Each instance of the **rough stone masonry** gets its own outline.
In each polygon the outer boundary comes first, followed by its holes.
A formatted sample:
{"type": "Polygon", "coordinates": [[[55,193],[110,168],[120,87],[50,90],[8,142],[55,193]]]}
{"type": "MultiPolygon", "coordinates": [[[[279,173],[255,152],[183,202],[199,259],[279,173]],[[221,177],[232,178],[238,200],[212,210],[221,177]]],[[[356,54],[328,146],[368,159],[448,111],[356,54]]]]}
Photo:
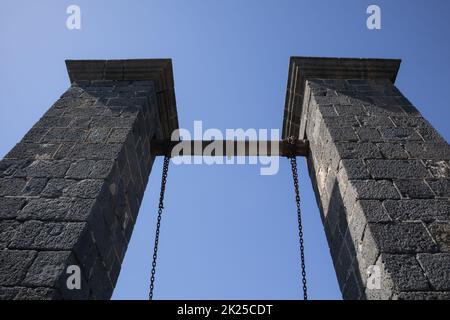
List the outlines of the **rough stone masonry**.
{"type": "MultiPolygon", "coordinates": [[[[154,158],[151,143],[153,138],[168,138],[178,126],[171,60],[122,60],[118,61],[67,61],[71,86],[0,163],[0,299],[109,299],[112,293],[136,218],[154,158]],[[81,267],[82,290],[69,290],[66,285],[67,269],[71,264],[81,267]]],[[[290,65],[282,136],[309,140],[308,166],[341,290],[345,299],[450,299],[450,161],[450,147],[393,84],[400,64],[399,60],[307,58],[293,57],[290,65]]]]}
{"type": "Polygon", "coordinates": [[[167,138],[172,130],[178,127],[173,86],[171,60],[123,60],[119,61],[66,61],[72,85],[0,163],[0,299],[110,299],[139,209],[153,161],[150,141],[154,138],[167,138]],[[66,268],[71,265],[79,266],[81,270],[81,290],[69,290],[65,284],[69,275],[66,268]]]}
{"type": "Polygon", "coordinates": [[[448,144],[393,84],[400,64],[399,60],[309,58],[293,57],[290,64],[283,133],[285,137],[292,135],[310,140],[310,151],[307,160],[339,284],[344,299],[450,299],[450,149],[448,144]]]}

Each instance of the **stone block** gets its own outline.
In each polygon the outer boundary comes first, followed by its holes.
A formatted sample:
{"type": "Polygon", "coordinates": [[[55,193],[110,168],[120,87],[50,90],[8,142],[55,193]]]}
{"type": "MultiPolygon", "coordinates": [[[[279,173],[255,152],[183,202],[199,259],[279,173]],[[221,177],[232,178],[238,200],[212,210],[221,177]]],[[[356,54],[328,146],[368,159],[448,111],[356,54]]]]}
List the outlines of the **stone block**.
{"type": "Polygon", "coordinates": [[[376,243],[381,252],[386,253],[394,253],[401,254],[408,253],[431,252],[437,252],[437,246],[421,222],[406,222],[404,223],[370,223],[369,227],[376,243]]]}
{"type": "Polygon", "coordinates": [[[372,199],[376,200],[393,199],[400,199],[400,196],[397,190],[394,186],[393,183],[387,180],[350,180],[348,190],[353,193],[353,198],[358,199],[372,199]]]}
{"type": "Polygon", "coordinates": [[[367,160],[367,166],[369,171],[373,178],[378,179],[417,179],[430,177],[430,175],[426,168],[421,161],[417,160],[383,160],[367,160]]]}
{"type": "Polygon", "coordinates": [[[433,254],[427,253],[422,253],[417,256],[420,263],[423,267],[428,278],[433,288],[438,291],[450,291],[450,253],[437,253],[433,254]]]}
{"type": "Polygon", "coordinates": [[[437,219],[450,220],[450,201],[447,199],[412,199],[408,200],[387,200],[383,203],[389,215],[395,220],[406,221],[415,221],[419,220],[426,221],[433,221],[437,219]]]}
{"type": "Polygon", "coordinates": [[[46,222],[31,220],[25,222],[19,229],[12,241],[9,247],[13,249],[25,249],[48,250],[71,250],[77,242],[87,223],[75,222],[46,222]]]}
{"type": "Polygon", "coordinates": [[[382,260],[384,264],[384,271],[388,273],[394,284],[396,291],[426,291],[430,288],[427,279],[424,274],[421,267],[416,259],[414,255],[400,254],[382,254],[382,260]]]}
{"type": "Polygon", "coordinates": [[[36,256],[36,252],[31,250],[0,250],[0,286],[12,286],[19,285],[22,281],[25,276],[28,269],[31,264],[36,256]]]}
{"type": "Polygon", "coordinates": [[[25,199],[21,198],[1,197],[0,198],[0,220],[3,219],[14,219],[17,215],[18,211],[23,207],[25,203],[25,199]]]}
{"type": "Polygon", "coordinates": [[[394,183],[400,192],[403,198],[418,199],[434,198],[434,194],[430,188],[425,182],[424,180],[411,180],[413,179],[405,180],[394,180],[394,183]]]}

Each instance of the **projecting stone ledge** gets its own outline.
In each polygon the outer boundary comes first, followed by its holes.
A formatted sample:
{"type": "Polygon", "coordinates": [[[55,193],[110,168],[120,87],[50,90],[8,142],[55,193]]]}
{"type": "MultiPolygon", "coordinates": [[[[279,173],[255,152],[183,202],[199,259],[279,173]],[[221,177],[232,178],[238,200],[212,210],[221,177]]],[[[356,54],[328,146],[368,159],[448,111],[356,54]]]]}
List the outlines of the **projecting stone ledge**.
{"type": "Polygon", "coordinates": [[[300,129],[301,123],[306,120],[301,117],[304,100],[305,82],[310,79],[387,79],[394,83],[399,69],[401,60],[395,59],[365,59],[343,58],[300,57],[291,57],[290,61],[283,122],[283,132],[282,137],[285,138],[292,136],[304,139],[304,127],[300,129]]]}
{"type": "Polygon", "coordinates": [[[134,59],[130,60],[66,60],[66,64],[71,83],[83,80],[95,80],[126,81],[130,80],[137,81],[152,81],[155,90],[160,120],[165,139],[170,139],[172,132],[178,128],[178,118],[176,106],[172,65],[171,59],[134,59]]]}

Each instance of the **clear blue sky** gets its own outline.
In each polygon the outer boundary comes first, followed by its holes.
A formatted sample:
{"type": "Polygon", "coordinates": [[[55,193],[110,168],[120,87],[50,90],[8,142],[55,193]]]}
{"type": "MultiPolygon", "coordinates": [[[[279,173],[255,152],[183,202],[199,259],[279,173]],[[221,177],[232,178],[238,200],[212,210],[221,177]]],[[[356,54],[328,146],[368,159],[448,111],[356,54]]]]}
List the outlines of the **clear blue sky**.
{"type": "MultiPolygon", "coordinates": [[[[448,42],[450,2],[446,0],[410,1],[333,1],[180,0],[140,1],[44,0],[38,1],[2,0],[0,4],[0,158],[7,153],[69,85],[64,62],[69,59],[173,58],[179,125],[191,129],[194,120],[202,120],[206,128],[281,128],[289,58],[294,55],[317,56],[403,58],[397,85],[448,141],[449,136],[450,48],[448,42]],[[366,28],[366,9],[369,4],[378,4],[382,11],[382,30],[372,32],[366,28]],[[71,4],[80,5],[82,15],[82,29],[70,31],[65,27],[66,7],[71,4]]],[[[296,299],[301,296],[297,231],[294,197],[288,161],[282,158],[280,172],[274,176],[259,176],[259,167],[252,165],[242,166],[170,166],[160,247],[155,299],[296,299]]],[[[158,159],[155,164],[113,299],[145,299],[147,295],[162,159],[158,159]]],[[[309,290],[311,299],[341,299],[316,204],[303,158],[299,159],[303,208],[309,290]]]]}

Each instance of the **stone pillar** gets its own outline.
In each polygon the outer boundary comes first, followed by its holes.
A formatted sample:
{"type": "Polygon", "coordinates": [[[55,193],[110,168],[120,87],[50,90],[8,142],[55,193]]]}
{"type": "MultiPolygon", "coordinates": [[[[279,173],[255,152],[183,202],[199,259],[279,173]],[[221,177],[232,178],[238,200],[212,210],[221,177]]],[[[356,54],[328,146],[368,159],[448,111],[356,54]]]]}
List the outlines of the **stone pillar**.
{"type": "Polygon", "coordinates": [[[284,137],[292,135],[310,140],[310,152],[307,160],[338,280],[344,299],[450,299],[450,187],[449,172],[450,148],[446,142],[394,85],[400,62],[399,60],[306,58],[291,58],[283,133],[284,137]]]}
{"type": "Polygon", "coordinates": [[[151,138],[168,138],[173,129],[178,128],[173,86],[171,60],[122,60],[118,61],[66,61],[72,85],[0,163],[0,299],[109,299],[114,288],[139,209],[154,158],[151,151],[151,138]],[[71,265],[79,266],[81,273],[81,289],[69,290],[66,284],[69,274],[67,268],[71,265]]]}

